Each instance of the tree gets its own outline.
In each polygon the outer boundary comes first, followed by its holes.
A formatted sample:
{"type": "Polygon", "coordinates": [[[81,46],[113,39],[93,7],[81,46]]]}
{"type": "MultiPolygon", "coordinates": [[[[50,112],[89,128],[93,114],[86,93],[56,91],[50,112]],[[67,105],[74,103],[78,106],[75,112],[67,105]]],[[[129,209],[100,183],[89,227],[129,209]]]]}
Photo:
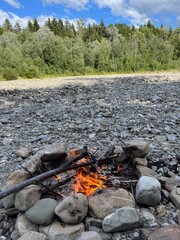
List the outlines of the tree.
{"type": "Polygon", "coordinates": [[[36,18],[34,18],[33,23],[33,31],[36,32],[39,30],[40,26],[36,18]]]}
{"type": "Polygon", "coordinates": [[[16,23],[14,26],[14,30],[16,33],[20,33],[22,29],[21,28],[20,24],[17,22],[16,23]]]}
{"type": "Polygon", "coordinates": [[[12,31],[13,29],[12,25],[9,20],[9,19],[6,18],[2,26],[5,31],[12,31]]]}
{"type": "Polygon", "coordinates": [[[30,19],[27,24],[27,27],[28,31],[33,32],[34,32],[33,24],[30,19]]]}

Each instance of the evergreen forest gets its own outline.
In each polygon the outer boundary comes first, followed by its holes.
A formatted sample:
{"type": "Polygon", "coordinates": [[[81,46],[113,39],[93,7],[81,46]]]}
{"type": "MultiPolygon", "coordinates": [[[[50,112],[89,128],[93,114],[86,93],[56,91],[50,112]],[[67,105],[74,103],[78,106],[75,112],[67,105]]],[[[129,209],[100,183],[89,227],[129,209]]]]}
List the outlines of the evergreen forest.
{"type": "Polygon", "coordinates": [[[128,25],[121,23],[111,24],[107,27],[102,19],[99,24],[86,25],[86,22],[82,19],[77,20],[75,25],[68,21],[62,21],[62,19],[48,19],[42,28],[35,17],[32,21],[29,20],[26,27],[22,28],[17,22],[13,27],[7,18],[0,28],[0,78],[9,80],[19,78],[34,78],[48,76],[93,74],[106,73],[128,73],[141,71],[169,70],[173,69],[180,70],[180,28],[172,29],[171,26],[168,30],[162,26],[156,28],[149,20],[146,25],[142,25],[138,27],[128,25]]]}

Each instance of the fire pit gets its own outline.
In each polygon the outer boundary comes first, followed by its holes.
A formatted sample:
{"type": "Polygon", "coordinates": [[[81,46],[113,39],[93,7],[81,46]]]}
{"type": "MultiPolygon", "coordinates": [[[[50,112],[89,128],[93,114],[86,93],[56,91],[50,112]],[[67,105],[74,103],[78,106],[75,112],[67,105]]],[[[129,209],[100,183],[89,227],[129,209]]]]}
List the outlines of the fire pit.
{"type": "Polygon", "coordinates": [[[86,146],[80,149],[67,150],[64,144],[51,145],[38,152],[25,161],[21,168],[12,173],[7,180],[5,188],[0,192],[0,196],[3,206],[0,217],[2,218],[16,218],[15,230],[8,239],[48,239],[52,240],[63,239],[75,240],[86,239],[119,239],[125,232],[133,230],[133,239],[152,239],[152,236],[156,236],[155,231],[158,231],[158,236],[168,239],[178,239],[180,232],[180,225],[174,225],[162,228],[158,228],[167,222],[165,222],[167,211],[165,204],[169,198],[171,205],[175,210],[180,209],[180,180],[178,176],[169,178],[164,177],[157,173],[147,166],[150,162],[147,157],[149,153],[149,144],[143,140],[135,139],[130,141],[122,142],[122,152],[117,152],[114,146],[110,146],[108,150],[104,153],[97,149],[90,149],[86,146]],[[170,229],[173,234],[173,238],[167,238],[169,233],[170,229]]]}

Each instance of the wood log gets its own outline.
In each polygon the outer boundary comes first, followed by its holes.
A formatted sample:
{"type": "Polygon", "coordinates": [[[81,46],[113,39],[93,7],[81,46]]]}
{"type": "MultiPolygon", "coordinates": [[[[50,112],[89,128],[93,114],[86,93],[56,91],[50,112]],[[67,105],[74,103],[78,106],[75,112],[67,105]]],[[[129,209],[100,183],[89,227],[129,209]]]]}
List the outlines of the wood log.
{"type": "Polygon", "coordinates": [[[11,194],[21,190],[22,189],[34,183],[36,183],[42,180],[50,177],[54,175],[59,174],[68,170],[65,170],[66,167],[72,164],[81,159],[87,155],[86,151],[85,153],[83,153],[79,156],[66,162],[61,166],[58,168],[49,171],[39,175],[31,178],[16,185],[8,189],[1,192],[0,193],[0,199],[1,199],[11,194]]]}
{"type": "MultiPolygon", "coordinates": [[[[89,166],[94,164],[97,163],[92,161],[90,162],[84,163],[71,166],[72,167],[66,167],[76,162],[81,159],[87,155],[86,151],[85,153],[83,153],[79,156],[73,159],[68,161],[65,163],[60,167],[49,171],[39,175],[31,178],[16,185],[8,189],[1,192],[0,193],[0,199],[1,199],[9,195],[19,191],[24,188],[34,183],[36,183],[44,179],[46,179],[60,173],[68,171],[74,169],[84,166],[89,166]]],[[[106,160],[107,160],[118,157],[115,154],[114,156],[110,156],[106,158],[100,158],[98,161],[99,165],[100,164],[106,160]]]]}

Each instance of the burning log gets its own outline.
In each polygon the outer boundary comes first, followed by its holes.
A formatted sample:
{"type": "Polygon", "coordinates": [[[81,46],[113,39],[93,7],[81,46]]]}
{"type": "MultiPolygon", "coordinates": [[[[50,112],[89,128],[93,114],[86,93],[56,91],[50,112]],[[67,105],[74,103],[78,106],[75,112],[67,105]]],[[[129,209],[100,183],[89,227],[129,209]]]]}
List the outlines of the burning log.
{"type": "Polygon", "coordinates": [[[1,199],[11,194],[21,190],[22,189],[34,183],[38,182],[42,180],[50,177],[57,174],[64,172],[66,167],[76,162],[86,156],[87,155],[86,151],[79,156],[66,162],[61,166],[60,167],[50,171],[44,173],[29,179],[20,183],[16,185],[11,188],[8,189],[1,192],[0,193],[0,199],[1,199]]]}
{"type": "Polygon", "coordinates": [[[31,178],[16,185],[11,188],[8,189],[1,192],[0,193],[0,199],[1,199],[9,195],[19,191],[24,188],[34,183],[38,183],[40,181],[44,179],[46,179],[55,175],[58,174],[74,169],[79,168],[85,166],[89,166],[94,164],[97,162],[100,164],[107,160],[117,157],[117,155],[112,156],[105,158],[101,158],[96,161],[92,161],[84,163],[82,163],[68,167],[70,165],[78,161],[87,156],[87,152],[83,152],[81,155],[68,161],[58,168],[49,171],[41,174],[37,176],[31,178]]]}

